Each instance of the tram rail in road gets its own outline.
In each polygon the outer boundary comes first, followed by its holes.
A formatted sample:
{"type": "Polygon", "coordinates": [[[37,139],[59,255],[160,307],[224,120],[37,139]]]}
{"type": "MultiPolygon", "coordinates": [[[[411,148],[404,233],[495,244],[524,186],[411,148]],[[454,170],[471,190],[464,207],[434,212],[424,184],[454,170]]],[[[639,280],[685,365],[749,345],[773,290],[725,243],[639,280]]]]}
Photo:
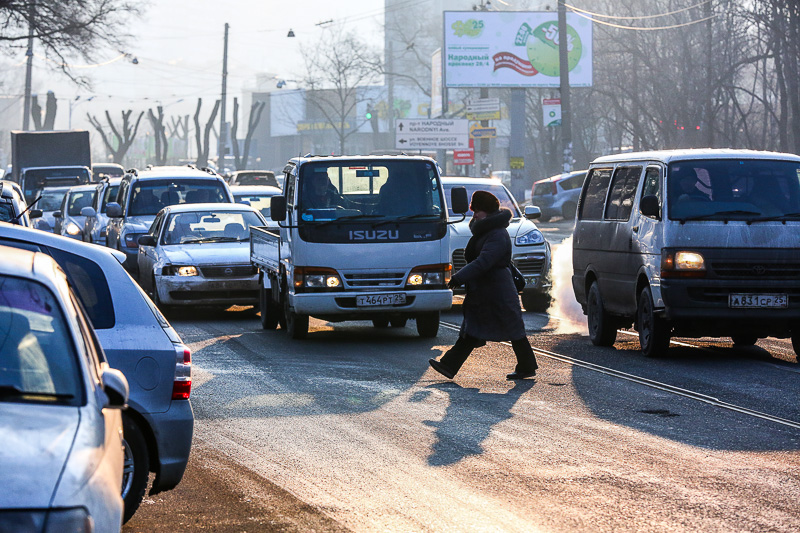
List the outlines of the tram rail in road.
{"type": "MultiPolygon", "coordinates": [[[[800,422],[779,417],[726,402],[710,396],[646,378],[599,365],[586,362],[576,358],[550,351],[534,348],[536,355],[559,361],[574,366],[578,366],[596,372],[656,389],[713,406],[775,423],[800,430],[800,422]]],[[[456,331],[460,330],[459,325],[442,321],[440,326],[456,331]]],[[[507,346],[511,346],[511,342],[501,342],[507,346]]],[[[685,343],[679,343],[683,346],[695,346],[685,343]]]]}

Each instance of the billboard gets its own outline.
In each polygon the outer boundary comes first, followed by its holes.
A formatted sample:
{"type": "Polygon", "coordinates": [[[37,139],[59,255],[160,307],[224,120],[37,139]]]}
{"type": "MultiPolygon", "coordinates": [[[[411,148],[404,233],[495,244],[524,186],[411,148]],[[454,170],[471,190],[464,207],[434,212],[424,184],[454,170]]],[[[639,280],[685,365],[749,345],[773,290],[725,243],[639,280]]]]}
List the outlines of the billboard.
{"type": "MultiPolygon", "coordinates": [[[[444,15],[444,43],[443,58],[446,87],[556,87],[560,86],[557,12],[508,12],[446,11],[444,15]]],[[[568,57],[570,87],[587,87],[592,85],[592,22],[588,18],[567,13],[568,57]]]]}

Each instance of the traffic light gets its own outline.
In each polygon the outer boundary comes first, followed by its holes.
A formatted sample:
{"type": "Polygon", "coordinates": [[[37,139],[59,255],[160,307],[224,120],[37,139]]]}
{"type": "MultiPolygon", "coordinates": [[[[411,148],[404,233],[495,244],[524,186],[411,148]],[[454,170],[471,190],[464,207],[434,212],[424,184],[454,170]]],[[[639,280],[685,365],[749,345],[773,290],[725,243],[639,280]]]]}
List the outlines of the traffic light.
{"type": "Polygon", "coordinates": [[[379,132],[378,116],[374,109],[372,105],[368,103],[366,113],[365,118],[371,122],[371,126],[374,134],[379,132]]]}

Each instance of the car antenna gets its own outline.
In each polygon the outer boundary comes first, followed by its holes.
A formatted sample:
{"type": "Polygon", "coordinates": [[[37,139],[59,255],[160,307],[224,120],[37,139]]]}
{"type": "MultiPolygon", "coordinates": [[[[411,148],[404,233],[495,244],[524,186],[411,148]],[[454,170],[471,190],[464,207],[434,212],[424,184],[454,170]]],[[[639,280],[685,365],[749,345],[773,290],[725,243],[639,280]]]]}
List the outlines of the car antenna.
{"type": "Polygon", "coordinates": [[[12,220],[12,222],[16,222],[26,213],[31,210],[36,203],[42,198],[42,194],[41,194],[27,206],[25,210],[24,210],[12,220]]]}

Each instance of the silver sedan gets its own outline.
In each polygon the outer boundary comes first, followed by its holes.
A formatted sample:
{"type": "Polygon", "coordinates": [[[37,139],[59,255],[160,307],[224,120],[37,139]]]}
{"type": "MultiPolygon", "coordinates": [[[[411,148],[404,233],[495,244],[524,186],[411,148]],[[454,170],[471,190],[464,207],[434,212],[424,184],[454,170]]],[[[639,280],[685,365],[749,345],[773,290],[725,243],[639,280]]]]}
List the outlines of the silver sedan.
{"type": "Polygon", "coordinates": [[[263,226],[267,223],[259,211],[245,204],[185,204],[169,206],[160,211],[147,234],[139,238],[138,266],[140,284],[160,307],[176,305],[210,305],[214,306],[253,305],[258,301],[258,275],[250,261],[249,226],[263,226]]]}

